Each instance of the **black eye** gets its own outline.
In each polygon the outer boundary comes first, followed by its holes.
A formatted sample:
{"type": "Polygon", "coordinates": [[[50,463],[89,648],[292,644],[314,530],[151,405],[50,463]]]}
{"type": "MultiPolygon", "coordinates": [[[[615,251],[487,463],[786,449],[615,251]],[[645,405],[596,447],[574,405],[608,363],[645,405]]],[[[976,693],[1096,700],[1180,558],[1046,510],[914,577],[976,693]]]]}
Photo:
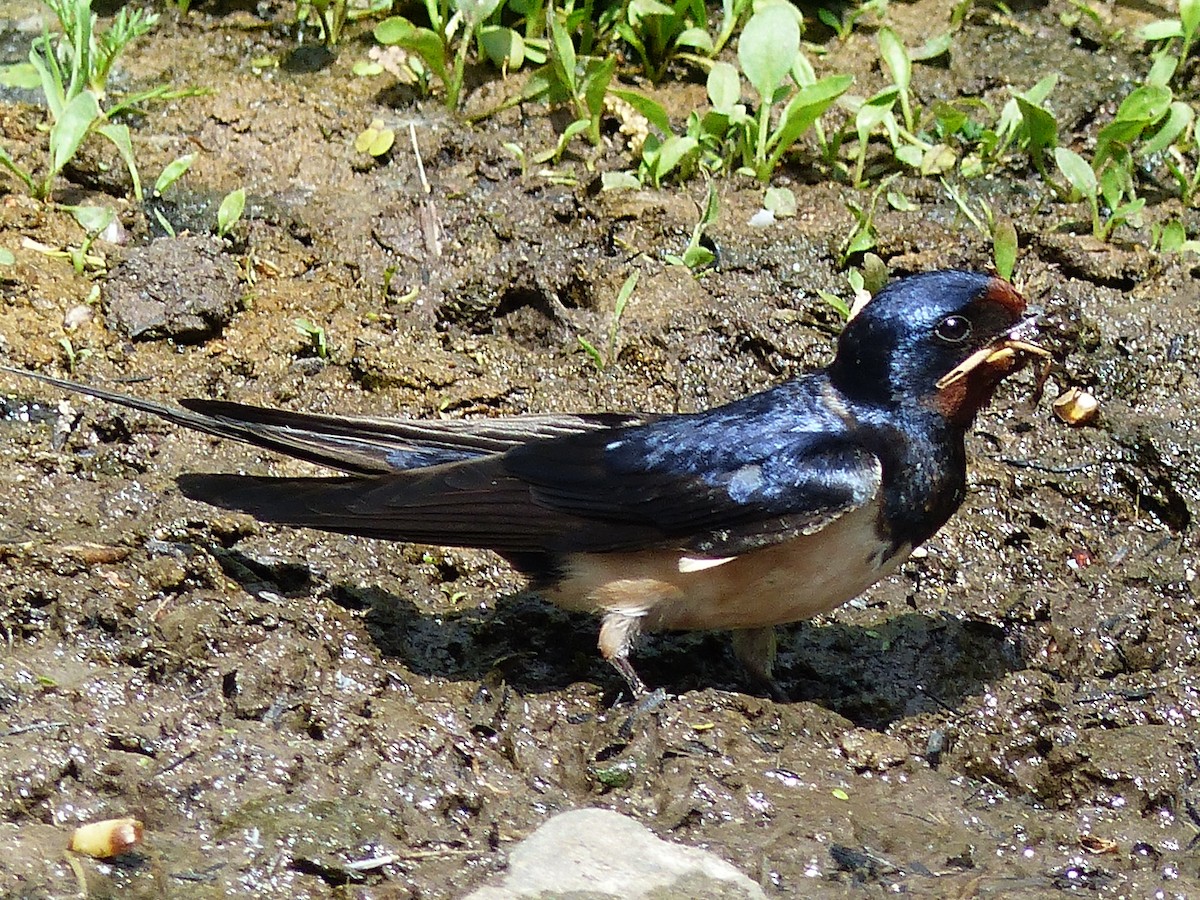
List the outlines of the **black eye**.
{"type": "Polygon", "coordinates": [[[942,320],[937,326],[935,330],[937,337],[950,343],[961,343],[969,337],[972,331],[972,324],[967,318],[957,315],[951,315],[942,320]]]}

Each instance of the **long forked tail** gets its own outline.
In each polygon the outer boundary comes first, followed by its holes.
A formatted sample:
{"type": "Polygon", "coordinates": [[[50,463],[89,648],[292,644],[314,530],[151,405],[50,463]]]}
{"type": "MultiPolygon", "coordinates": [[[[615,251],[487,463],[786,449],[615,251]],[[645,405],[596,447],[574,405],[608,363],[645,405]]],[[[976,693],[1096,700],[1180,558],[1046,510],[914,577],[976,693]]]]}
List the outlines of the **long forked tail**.
{"type": "Polygon", "coordinates": [[[58,388],[146,412],[184,427],[262,447],[344,472],[363,475],[394,473],[499,453],[524,443],[602,428],[647,421],[645,416],[612,414],[523,416],[505,419],[431,421],[309,414],[266,408],[219,400],[183,399],[177,407],[39,373],[0,365],[0,372],[36,380],[58,388]]]}

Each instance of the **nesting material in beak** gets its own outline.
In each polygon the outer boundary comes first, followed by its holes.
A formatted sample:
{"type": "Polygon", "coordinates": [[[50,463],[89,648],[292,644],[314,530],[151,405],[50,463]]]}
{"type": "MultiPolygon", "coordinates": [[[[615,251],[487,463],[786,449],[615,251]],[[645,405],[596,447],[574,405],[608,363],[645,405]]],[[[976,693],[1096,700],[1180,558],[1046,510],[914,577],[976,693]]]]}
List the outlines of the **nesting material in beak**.
{"type": "Polygon", "coordinates": [[[1043,360],[1043,370],[1048,370],[1051,360],[1051,353],[1044,348],[1027,340],[1022,336],[1034,327],[1034,319],[1026,319],[989,346],[982,348],[974,353],[936,382],[937,390],[943,390],[959,381],[981,366],[1003,370],[1001,377],[1015,371],[1023,365],[1033,356],[1043,360]]]}

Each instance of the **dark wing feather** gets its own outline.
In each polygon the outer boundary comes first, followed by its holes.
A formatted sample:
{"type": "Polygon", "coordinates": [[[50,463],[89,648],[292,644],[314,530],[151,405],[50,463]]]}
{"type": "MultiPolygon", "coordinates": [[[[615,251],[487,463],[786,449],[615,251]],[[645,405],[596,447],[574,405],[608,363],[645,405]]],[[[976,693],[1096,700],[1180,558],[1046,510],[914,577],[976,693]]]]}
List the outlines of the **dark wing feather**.
{"type": "Polygon", "coordinates": [[[651,425],[586,432],[527,443],[501,454],[404,473],[368,478],[279,480],[238,476],[187,476],[180,482],[188,496],[245,511],[267,521],[391,539],[488,548],[507,553],[602,552],[660,547],[713,556],[735,555],[810,533],[877,496],[882,473],[879,460],[818,410],[780,407],[778,396],[693,416],[666,417],[651,425]]]}
{"type": "Polygon", "coordinates": [[[654,416],[610,414],[548,415],[522,416],[498,419],[432,421],[324,415],[292,412],[217,400],[181,399],[182,409],[109,390],[60,379],[40,373],[0,366],[0,370],[151,414],[180,425],[220,437],[234,439],[352,474],[379,474],[437,465],[504,451],[529,441],[550,439],[580,432],[654,420],[654,416]]]}

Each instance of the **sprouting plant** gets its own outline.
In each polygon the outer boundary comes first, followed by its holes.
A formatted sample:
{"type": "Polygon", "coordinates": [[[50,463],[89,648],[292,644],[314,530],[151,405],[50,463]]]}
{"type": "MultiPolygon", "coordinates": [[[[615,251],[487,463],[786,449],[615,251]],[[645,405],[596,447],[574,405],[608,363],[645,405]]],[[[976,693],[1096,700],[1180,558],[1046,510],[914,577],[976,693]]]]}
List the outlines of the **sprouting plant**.
{"type": "Polygon", "coordinates": [[[8,152],[0,147],[0,164],[20,179],[33,196],[43,200],[49,197],[54,179],[72,159],[89,134],[100,134],[114,145],[128,168],[136,198],[142,200],[142,190],[137,171],[128,127],[112,121],[113,117],[137,103],[181,95],[162,85],[102,108],[109,76],[117,59],[130,42],[148,32],[157,23],[158,15],[123,8],[106,31],[98,31],[90,0],[47,0],[47,4],[59,21],[61,32],[53,35],[47,30],[32,43],[29,61],[37,72],[51,120],[49,131],[49,164],[41,181],[16,163],[8,152]]]}
{"type": "Polygon", "coordinates": [[[887,283],[887,265],[875,254],[867,253],[864,257],[864,264],[862,270],[855,268],[847,271],[846,279],[851,292],[851,299],[849,303],[838,295],[824,290],[817,290],[818,296],[844,320],[848,320],[854,315],[887,283]]]}
{"type": "Polygon", "coordinates": [[[467,57],[473,40],[477,38],[484,22],[499,8],[500,0],[424,0],[424,7],[430,24],[428,28],[418,26],[404,16],[392,16],[379,23],[374,30],[375,39],[381,44],[398,46],[418,56],[424,65],[425,70],[441,81],[446,93],[446,107],[453,110],[458,108],[462,90],[467,57]]]}
{"type": "Polygon", "coordinates": [[[722,0],[722,25],[714,40],[709,56],[714,58],[721,52],[753,7],[753,0],[722,0]]]}
{"type": "Polygon", "coordinates": [[[854,217],[855,222],[843,243],[839,252],[840,265],[844,267],[855,254],[866,252],[877,245],[877,233],[874,223],[874,218],[879,198],[898,175],[893,174],[881,182],[872,192],[868,201],[864,206],[851,199],[845,200],[845,205],[854,217]]]}
{"type": "Polygon", "coordinates": [[[869,0],[845,10],[840,16],[834,11],[825,7],[818,8],[817,16],[820,21],[833,30],[840,42],[845,42],[850,36],[859,20],[870,14],[874,14],[880,21],[886,14],[887,0],[869,0]]]}
{"type": "Polygon", "coordinates": [[[997,273],[1006,280],[1011,280],[1015,266],[1018,249],[1018,236],[1013,222],[1008,217],[996,221],[992,230],[993,258],[997,273]]]}
{"type": "Polygon", "coordinates": [[[630,0],[625,7],[625,19],[616,24],[615,32],[638,53],[645,76],[656,84],[665,75],[667,67],[673,57],[680,52],[697,51],[706,56],[714,52],[714,41],[705,28],[707,13],[703,0],[675,0],[670,4],[655,0],[630,0]]]}
{"type": "Polygon", "coordinates": [[[339,43],[347,20],[349,11],[347,0],[297,0],[296,21],[299,25],[315,17],[320,29],[324,46],[331,49],[339,43]]]}
{"type": "Polygon", "coordinates": [[[1151,248],[1164,253],[1183,253],[1187,252],[1200,254],[1200,240],[1188,238],[1186,228],[1183,222],[1177,219],[1172,219],[1161,225],[1151,225],[1152,236],[1151,248]]]}
{"type": "Polygon", "coordinates": [[[880,55],[891,74],[901,109],[904,128],[910,133],[916,132],[916,126],[912,105],[911,90],[912,62],[904,45],[892,29],[885,27],[879,30],[877,39],[880,55]]]}
{"type": "Polygon", "coordinates": [[[600,124],[604,98],[615,70],[616,58],[611,56],[602,59],[595,57],[577,57],[571,37],[565,26],[551,9],[548,21],[550,36],[550,56],[548,66],[543,70],[548,76],[548,95],[551,103],[567,103],[573,109],[576,119],[568,128],[587,132],[588,139],[597,147],[600,143],[600,124]]]}
{"type": "Polygon", "coordinates": [[[996,161],[1013,145],[1025,148],[1036,169],[1044,180],[1050,181],[1046,164],[1046,153],[1058,144],[1057,120],[1045,103],[1057,82],[1057,75],[1053,74],[1042,79],[1025,92],[1016,95],[1005,104],[995,130],[986,133],[981,137],[982,156],[996,161]]]}
{"type": "Polygon", "coordinates": [[[90,348],[82,348],[76,349],[69,336],[64,336],[57,341],[64,353],[64,359],[68,374],[74,374],[78,364],[94,354],[90,348]]]}
{"type": "Polygon", "coordinates": [[[374,158],[379,159],[386,156],[392,148],[395,138],[394,130],[387,127],[381,119],[374,119],[356,138],[354,142],[354,150],[359,153],[365,153],[374,158]]]}
{"type": "Polygon", "coordinates": [[[155,182],[152,192],[153,196],[161,196],[190,169],[198,154],[192,153],[183,155],[175,159],[164,168],[155,182]]]}
{"type": "Polygon", "coordinates": [[[296,318],[293,324],[295,331],[308,340],[308,345],[304,350],[319,359],[325,360],[329,359],[330,349],[326,331],[324,327],[315,324],[308,318],[296,318]]]}
{"type": "Polygon", "coordinates": [[[597,368],[602,371],[612,365],[616,358],[616,347],[621,319],[638,281],[639,275],[635,270],[627,277],[617,295],[609,328],[606,352],[602,354],[593,344],[581,336],[576,337],[581,347],[593,361],[597,368]]]}
{"type": "Polygon", "coordinates": [[[1093,236],[1101,240],[1107,240],[1116,228],[1136,217],[1145,204],[1144,198],[1131,197],[1131,186],[1115,166],[1105,167],[1105,178],[1098,177],[1092,165],[1078,154],[1067,148],[1055,148],[1054,155],[1057,166],[1073,190],[1068,196],[1087,201],[1091,210],[1093,236]],[[1102,199],[1108,210],[1107,218],[1102,213],[1102,199]]]}
{"type": "Polygon", "coordinates": [[[695,273],[716,262],[716,254],[703,243],[707,229],[716,221],[719,213],[719,199],[715,184],[709,180],[706,201],[699,220],[693,229],[689,242],[682,255],[666,254],[667,263],[689,267],[695,273]]]}
{"type": "Polygon", "coordinates": [[[746,162],[760,180],[767,180],[783,156],[851,84],[854,78],[849,75],[832,75],[811,84],[803,84],[788,97],[785,81],[806,66],[800,51],[801,28],[797,12],[791,5],[773,2],[759,7],[748,21],[738,42],[738,58],[742,71],[759,97],[759,106],[753,120],[742,127],[744,153],[750,157],[746,162]],[[772,117],[777,101],[787,99],[773,128],[772,117]]]}
{"type": "Polygon", "coordinates": [[[1148,24],[1139,31],[1139,37],[1145,41],[1159,44],[1158,55],[1172,58],[1178,66],[1187,58],[1200,34],[1200,0],[1179,0],[1179,18],[1160,20],[1148,24]]]}
{"type": "Polygon", "coordinates": [[[218,209],[217,216],[217,233],[219,237],[225,238],[240,219],[245,209],[246,195],[244,189],[239,188],[231,192],[224,197],[218,209]]]}

